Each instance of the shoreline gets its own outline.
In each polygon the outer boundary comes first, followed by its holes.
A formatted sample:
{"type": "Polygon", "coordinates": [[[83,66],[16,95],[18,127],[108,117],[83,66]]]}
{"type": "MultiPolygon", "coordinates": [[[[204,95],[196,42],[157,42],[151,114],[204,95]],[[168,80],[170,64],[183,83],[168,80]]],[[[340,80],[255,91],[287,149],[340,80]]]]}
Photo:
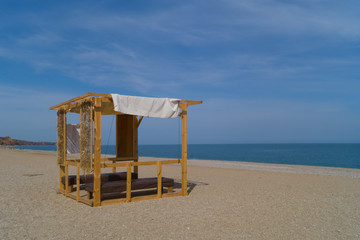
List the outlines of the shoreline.
{"type": "MultiPolygon", "coordinates": [[[[195,159],[188,159],[188,166],[197,166],[214,168],[231,169],[238,169],[258,171],[273,172],[295,173],[300,174],[307,174],[329,176],[337,176],[355,178],[360,178],[360,169],[352,168],[328,167],[321,166],[299,165],[280,164],[272,163],[265,163],[249,162],[235,161],[217,160],[195,159]]],[[[56,151],[39,150],[25,149],[7,149],[5,150],[16,151],[43,154],[56,155],[56,151]]],[[[149,156],[139,156],[139,160],[146,161],[168,160],[176,158],[147,157],[149,156]]],[[[115,155],[103,154],[104,157],[115,157],[115,155]]]]}

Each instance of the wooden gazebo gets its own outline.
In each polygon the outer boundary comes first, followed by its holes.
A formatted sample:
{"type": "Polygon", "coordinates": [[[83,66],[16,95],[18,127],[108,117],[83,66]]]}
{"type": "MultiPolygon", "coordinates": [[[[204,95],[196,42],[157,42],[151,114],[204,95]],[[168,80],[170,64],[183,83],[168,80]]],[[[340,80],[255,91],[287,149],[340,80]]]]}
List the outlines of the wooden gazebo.
{"type": "MultiPolygon", "coordinates": [[[[187,108],[191,105],[201,104],[203,101],[198,101],[171,99],[144,98],[119,95],[122,102],[114,104],[114,94],[88,93],[50,107],[51,110],[57,110],[57,160],[60,171],[60,179],[59,191],[66,196],[92,206],[101,206],[116,203],[175,196],[187,196],[187,108]],[[168,104],[174,112],[170,113],[172,117],[180,116],[182,124],[182,150],[181,159],[173,160],[149,161],[138,162],[138,128],[144,116],[153,116],[152,110],[157,111],[159,107],[168,104]],[[116,115],[116,157],[101,157],[101,115],[116,115]],[[79,159],[67,159],[67,113],[80,113],[80,154],[79,159]],[[173,191],[173,179],[162,177],[162,168],[163,164],[181,164],[181,191],[173,191]],[[138,177],[139,166],[152,165],[157,166],[157,176],[153,178],[142,179],[138,177]],[[133,190],[151,189],[157,189],[156,194],[139,196],[133,196],[133,190]],[[150,114],[137,111],[136,106],[142,103],[146,105],[156,104],[158,100],[162,102],[149,108],[150,114]],[[126,192],[125,197],[102,200],[103,194],[121,193],[126,192]],[[76,175],[69,175],[69,166],[76,166],[76,175]],[[102,168],[112,168],[112,173],[102,174],[102,168]],[[117,172],[117,167],[127,168],[126,172],[117,172]],[[87,190],[87,197],[80,193],[87,190]],[[80,175],[81,168],[86,174],[80,175]],[[132,107],[130,113],[125,108],[132,107]],[[120,106],[124,102],[129,106],[120,106]],[[167,186],[167,193],[162,189],[167,186]],[[125,109],[122,113],[118,109],[125,109]]],[[[169,117],[170,115],[163,114],[159,117],[169,117]]]]}

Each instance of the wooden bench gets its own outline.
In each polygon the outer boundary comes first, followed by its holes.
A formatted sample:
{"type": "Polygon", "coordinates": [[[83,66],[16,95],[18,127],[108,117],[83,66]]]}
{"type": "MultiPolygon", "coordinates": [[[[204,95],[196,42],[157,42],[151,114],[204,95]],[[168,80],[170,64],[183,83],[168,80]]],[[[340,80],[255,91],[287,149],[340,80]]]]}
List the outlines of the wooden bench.
{"type": "MultiPolygon", "coordinates": [[[[127,181],[125,180],[119,180],[121,181],[101,182],[101,193],[118,193],[126,191],[127,185],[127,181]]],[[[157,188],[158,186],[158,179],[156,178],[143,178],[139,179],[132,179],[131,184],[131,190],[137,190],[144,189],[157,188]]],[[[167,188],[169,193],[172,192],[172,189],[174,185],[174,180],[175,179],[162,177],[162,187],[166,187],[167,188]]],[[[89,192],[89,198],[91,198],[93,192],[93,183],[86,183],[85,186],[85,190],[89,192]]]]}
{"type": "MultiPolygon", "coordinates": [[[[101,174],[101,182],[110,182],[115,181],[126,180],[127,178],[127,172],[119,172],[117,173],[105,173],[101,174]]],[[[80,184],[91,183],[93,183],[94,179],[94,175],[92,174],[88,175],[80,175],[80,184]]],[[[68,178],[68,186],[70,186],[70,191],[73,191],[73,185],[76,185],[77,177],[76,175],[69,175],[68,178]]],[[[138,174],[133,172],[131,176],[132,179],[136,179],[138,178],[138,174]]],[[[61,179],[62,184],[66,185],[65,181],[66,179],[64,175],[61,179]]]]}

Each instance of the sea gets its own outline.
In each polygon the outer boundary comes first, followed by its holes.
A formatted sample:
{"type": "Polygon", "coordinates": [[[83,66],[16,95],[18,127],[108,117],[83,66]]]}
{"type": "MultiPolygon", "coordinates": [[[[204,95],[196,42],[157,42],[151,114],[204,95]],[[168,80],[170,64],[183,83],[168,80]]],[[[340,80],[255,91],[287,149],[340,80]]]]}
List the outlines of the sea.
{"type": "MultiPolygon", "coordinates": [[[[336,167],[360,169],[360,144],[356,143],[352,144],[188,144],[188,159],[212,160],[250,162],[265,163],[299,165],[317,166],[336,167]]],[[[181,158],[181,145],[139,145],[139,156],[157,157],[164,158],[181,158]]],[[[18,148],[37,150],[56,151],[56,146],[19,146],[18,148]]],[[[115,145],[102,145],[102,154],[111,154],[115,155],[115,145]]]]}

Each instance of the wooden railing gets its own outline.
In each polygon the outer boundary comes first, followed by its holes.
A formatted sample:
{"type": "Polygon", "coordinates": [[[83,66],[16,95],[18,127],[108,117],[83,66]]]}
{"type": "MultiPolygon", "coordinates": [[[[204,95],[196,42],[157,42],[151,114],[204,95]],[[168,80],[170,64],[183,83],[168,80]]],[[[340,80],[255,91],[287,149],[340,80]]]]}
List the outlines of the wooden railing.
{"type": "MultiPolygon", "coordinates": [[[[130,202],[132,198],[131,197],[132,167],[135,166],[142,166],[157,165],[157,194],[154,196],[146,196],[142,198],[146,199],[157,198],[161,198],[164,196],[180,195],[183,193],[172,193],[162,194],[162,165],[175,164],[183,163],[180,159],[175,160],[166,160],[156,161],[134,162],[123,162],[101,163],[100,166],[102,168],[108,168],[125,167],[127,168],[126,193],[126,199],[118,199],[99,203],[103,205],[111,204],[117,202],[130,202]]],[[[80,159],[75,159],[71,160],[67,160],[65,163],[65,195],[72,198],[76,199],[78,202],[82,202],[91,205],[93,204],[91,200],[82,198],[80,195],[80,159]],[[70,194],[69,189],[68,166],[77,166],[76,191],[76,197],[70,194]]],[[[129,161],[134,160],[134,158],[102,158],[101,161],[129,161]]]]}

